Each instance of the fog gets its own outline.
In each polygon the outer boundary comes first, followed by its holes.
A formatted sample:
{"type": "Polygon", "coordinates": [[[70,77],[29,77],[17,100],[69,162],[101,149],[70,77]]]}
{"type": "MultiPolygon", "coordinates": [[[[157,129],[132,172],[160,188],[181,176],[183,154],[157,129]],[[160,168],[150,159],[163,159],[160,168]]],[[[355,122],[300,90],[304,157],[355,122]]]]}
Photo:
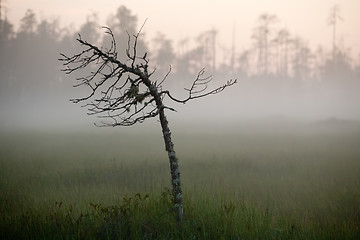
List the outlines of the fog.
{"type": "MultiPolygon", "coordinates": [[[[286,24],[288,13],[283,16],[259,8],[259,14],[251,21],[233,24],[232,34],[222,35],[224,28],[209,24],[199,31],[182,32],[180,38],[174,37],[175,26],[168,32],[150,18],[144,23],[145,16],[124,5],[111,7],[106,21],[91,12],[80,25],[63,26],[60,18],[45,16],[29,8],[18,23],[9,21],[0,0],[0,229],[2,239],[52,239],[56,236],[68,239],[341,239],[359,239],[360,193],[360,62],[357,44],[348,45],[346,39],[360,34],[341,35],[339,21],[351,19],[340,11],[340,6],[312,9],[311,16],[328,14],[328,19],[319,18],[329,33],[316,49],[311,41],[286,24]],[[241,31],[244,23],[252,30],[247,34],[241,31]]],[[[266,1],[224,1],[224,7],[239,2],[246,8],[246,2],[253,8],[266,1]]],[[[186,20],[186,10],[190,1],[185,1],[187,5],[182,5],[183,25],[197,24],[186,20]]],[[[63,4],[75,12],[80,1],[68,6],[65,0],[63,4]]],[[[213,3],[221,1],[198,0],[195,5],[206,2],[213,3]]],[[[156,10],[151,0],[145,4],[156,10]]],[[[295,1],[273,0],[289,4],[295,1]]],[[[326,0],[317,0],[315,6],[326,0]]],[[[170,20],[161,15],[163,22],[170,20]]]]}
{"type": "MultiPolygon", "coordinates": [[[[187,96],[184,88],[190,87],[200,69],[205,68],[205,74],[211,75],[213,80],[209,86],[209,90],[220,86],[230,79],[237,79],[238,83],[218,94],[180,104],[165,98],[164,103],[178,112],[167,112],[171,126],[197,128],[206,125],[210,129],[216,129],[221,126],[242,127],[247,124],[311,123],[324,122],[356,122],[360,120],[360,62],[354,58],[358,53],[353,53],[340,37],[334,33],[333,48],[329,49],[320,46],[316,49],[310,48],[309,42],[281,25],[281,16],[259,12],[258,19],[250,23],[253,29],[252,35],[241,37],[248,40],[253,44],[240,52],[234,50],[241,48],[236,44],[243,39],[231,39],[232,45],[224,49],[218,35],[223,29],[206,28],[196,36],[187,36],[183,39],[169,39],[166,32],[159,32],[153,40],[148,38],[147,25],[152,25],[151,20],[147,22],[140,37],[139,51],[148,52],[151,68],[156,70],[152,80],[159,81],[165,77],[170,65],[172,70],[163,86],[180,99],[187,96]]],[[[60,70],[64,67],[58,59],[61,53],[74,54],[83,50],[76,41],[77,33],[81,34],[84,39],[99,46],[108,44],[100,25],[107,25],[113,30],[119,46],[119,58],[123,60],[126,47],[126,30],[132,34],[137,32],[142,23],[138,21],[138,15],[125,6],[121,6],[112,13],[113,19],[105,24],[100,23],[96,15],[90,15],[78,29],[63,28],[57,20],[41,18],[32,10],[28,10],[21,20],[19,27],[15,29],[14,24],[5,18],[1,18],[0,107],[0,128],[4,130],[16,129],[57,130],[94,130],[93,123],[100,122],[96,116],[88,116],[86,108],[81,108],[82,103],[72,104],[69,99],[85,96],[88,90],[81,88],[73,88],[76,77],[85,76],[90,72],[67,75],[60,70]]],[[[152,118],[146,121],[141,128],[156,127],[157,119],[152,118]]],[[[337,11],[335,7],[326,11],[337,11]]],[[[334,30],[337,23],[333,23],[334,30]]]]}

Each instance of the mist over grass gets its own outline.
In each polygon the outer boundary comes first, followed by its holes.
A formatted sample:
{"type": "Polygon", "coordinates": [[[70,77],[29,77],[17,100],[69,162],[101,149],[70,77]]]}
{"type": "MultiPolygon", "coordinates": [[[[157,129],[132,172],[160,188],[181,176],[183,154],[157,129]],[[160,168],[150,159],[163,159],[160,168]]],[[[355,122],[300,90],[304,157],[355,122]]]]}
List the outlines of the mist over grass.
{"type": "Polygon", "coordinates": [[[185,218],[181,228],[175,227],[171,210],[171,196],[166,192],[170,185],[169,165],[164,151],[161,134],[151,130],[140,132],[123,129],[118,130],[50,132],[22,131],[15,132],[3,131],[0,138],[1,228],[2,239],[50,238],[56,236],[72,239],[143,239],[162,239],[166,238],[181,239],[287,239],[357,239],[360,235],[360,147],[360,128],[357,123],[331,119],[326,121],[309,124],[289,123],[247,124],[220,126],[218,130],[206,128],[177,128],[173,130],[175,148],[179,156],[184,192],[185,218]]]}

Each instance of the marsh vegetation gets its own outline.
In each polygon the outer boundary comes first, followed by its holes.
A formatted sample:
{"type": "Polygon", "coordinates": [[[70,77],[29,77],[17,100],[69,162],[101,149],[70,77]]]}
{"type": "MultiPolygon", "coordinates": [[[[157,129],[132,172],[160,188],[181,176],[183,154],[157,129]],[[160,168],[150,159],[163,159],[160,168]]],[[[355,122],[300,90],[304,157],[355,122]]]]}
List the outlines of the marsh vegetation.
{"type": "Polygon", "coordinates": [[[162,137],[154,132],[130,133],[123,131],[37,133],[33,132],[11,133],[3,131],[1,135],[0,156],[1,172],[0,225],[1,239],[299,239],[358,239],[360,235],[360,147],[360,127],[356,124],[335,123],[331,121],[313,124],[293,125],[280,124],[265,127],[256,124],[249,127],[223,129],[219,132],[206,130],[177,131],[176,138],[184,185],[184,220],[179,229],[171,211],[170,176],[166,156],[158,149],[162,144],[162,137]],[[142,146],[146,151],[137,151],[136,146],[142,146]]]}

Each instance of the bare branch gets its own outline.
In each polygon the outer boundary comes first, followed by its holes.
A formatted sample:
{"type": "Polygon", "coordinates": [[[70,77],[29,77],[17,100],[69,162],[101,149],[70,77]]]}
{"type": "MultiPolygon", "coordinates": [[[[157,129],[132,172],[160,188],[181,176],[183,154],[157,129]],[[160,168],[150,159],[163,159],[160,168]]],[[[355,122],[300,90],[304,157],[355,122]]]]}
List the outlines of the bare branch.
{"type": "Polygon", "coordinates": [[[167,73],[165,75],[161,82],[157,84],[157,87],[160,87],[165,81],[169,75],[172,69],[170,64],[169,66],[169,69],[167,73]]]}
{"type": "Polygon", "coordinates": [[[237,83],[237,79],[233,80],[229,80],[223,85],[215,89],[208,91],[206,91],[208,87],[208,85],[212,80],[212,75],[204,77],[205,70],[204,68],[198,72],[197,78],[196,78],[193,82],[190,88],[185,88],[185,89],[188,93],[188,97],[182,100],[176,98],[172,96],[168,90],[163,91],[159,94],[164,94],[166,95],[172,100],[176,102],[185,104],[187,102],[191,100],[204,97],[210,95],[217,94],[221,92],[226,88],[231,86],[237,83]]]}

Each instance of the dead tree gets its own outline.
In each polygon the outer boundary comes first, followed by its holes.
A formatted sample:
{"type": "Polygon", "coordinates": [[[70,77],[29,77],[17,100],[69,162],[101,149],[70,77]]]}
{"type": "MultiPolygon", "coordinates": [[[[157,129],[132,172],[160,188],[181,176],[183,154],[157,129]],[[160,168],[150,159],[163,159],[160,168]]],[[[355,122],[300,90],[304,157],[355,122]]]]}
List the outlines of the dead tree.
{"type": "Polygon", "coordinates": [[[110,122],[102,122],[96,126],[129,126],[143,122],[147,119],[159,116],[161,126],[166,149],[170,163],[172,191],[174,206],[177,216],[178,221],[181,221],[183,214],[182,191],[180,183],[180,173],[176,156],[167,119],[165,115],[165,110],[175,111],[175,109],[164,104],[164,100],[167,98],[178,103],[186,103],[191,100],[222,92],[224,89],[236,83],[236,80],[229,80],[224,85],[212,90],[208,90],[208,84],[212,81],[211,76],[207,77],[204,76],[204,68],[199,72],[189,88],[185,89],[187,96],[185,99],[179,99],[173,96],[168,90],[164,90],[162,85],[169,75],[171,70],[171,66],[167,73],[162,79],[153,81],[151,78],[154,72],[149,70],[149,60],[146,53],[142,56],[138,56],[137,49],[137,44],[141,30],[136,34],[128,37],[127,49],[125,53],[128,60],[125,62],[118,60],[118,54],[117,47],[114,36],[110,28],[104,27],[106,35],[110,37],[111,41],[109,48],[102,47],[100,48],[82,39],[80,34],[76,40],[83,46],[83,51],[73,55],[69,56],[62,54],[59,60],[63,62],[64,68],[63,70],[67,75],[86,68],[90,72],[88,76],[76,78],[77,84],[73,87],[78,87],[82,86],[90,89],[90,93],[84,97],[74,99],[70,100],[74,103],[84,102],[88,110],[88,115],[96,115],[100,118],[110,120],[110,122]]]}

